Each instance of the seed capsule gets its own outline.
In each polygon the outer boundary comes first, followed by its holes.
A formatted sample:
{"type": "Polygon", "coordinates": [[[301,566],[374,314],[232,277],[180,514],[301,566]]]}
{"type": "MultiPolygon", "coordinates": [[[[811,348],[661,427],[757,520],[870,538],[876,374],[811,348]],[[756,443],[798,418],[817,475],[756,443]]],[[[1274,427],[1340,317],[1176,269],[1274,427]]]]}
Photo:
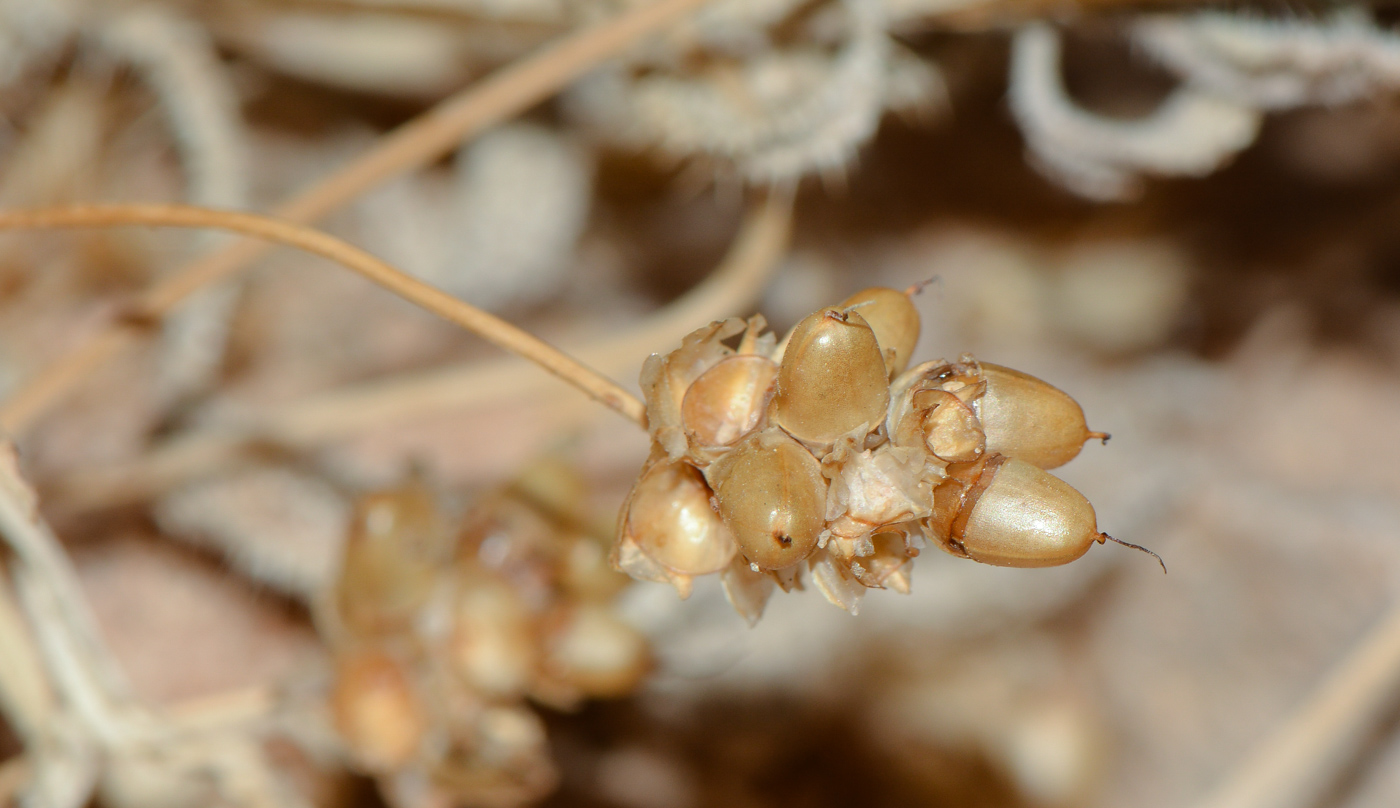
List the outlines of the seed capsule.
{"type": "Polygon", "coordinates": [[[681,409],[683,427],[692,444],[703,447],[722,447],[732,444],[756,428],[767,405],[778,371],[778,366],[765,357],[750,354],[733,356],[723,360],[698,377],[685,392],[681,409]]]}
{"type": "Polygon", "coordinates": [[[625,515],[625,529],[648,557],[675,573],[692,576],[716,572],[727,566],[737,550],[734,537],[710,505],[711,492],[700,472],[688,464],[663,462],[655,465],[638,481],[625,515]]]}
{"type": "Polygon", "coordinates": [[[876,425],[884,418],[889,399],[889,388],[884,359],[874,333],[860,313],[828,307],[810,315],[798,324],[788,339],[779,373],[774,405],[774,420],[796,438],[816,444],[828,444],[864,425],[876,425]]]}
{"type": "Polygon", "coordinates": [[[407,674],[393,657],[379,651],[365,651],[342,656],[336,663],[336,680],[331,697],[332,713],[336,727],[356,757],[371,771],[384,771],[402,767],[416,754],[427,728],[427,716],[407,674]]]}
{"type": "Polygon", "coordinates": [[[988,363],[981,363],[981,377],[986,383],[986,392],[972,403],[986,436],[986,451],[1013,457],[1044,469],[1055,468],[1073,459],[1080,452],[1085,441],[1093,437],[1106,437],[1088,429],[1082,408],[1071,396],[1041,380],[1012,369],[988,363]]]}
{"type": "Polygon", "coordinates": [[[423,484],[416,483],[397,489],[368,495],[358,504],[345,549],[340,572],[334,591],[339,617],[345,628],[361,637],[400,630],[410,622],[415,612],[431,594],[438,569],[449,553],[451,536],[442,520],[430,491],[423,484]]]}
{"type": "Polygon", "coordinates": [[[769,428],[749,438],[709,467],[707,475],[713,485],[720,515],[732,533],[741,553],[759,569],[776,570],[788,568],[810,555],[825,524],[826,482],[822,475],[820,463],[803,446],[779,429],[769,428]]]}
{"type": "Polygon", "coordinates": [[[639,382],[646,401],[648,428],[653,438],[665,449],[672,460],[679,460],[689,449],[681,421],[684,396],[690,385],[706,371],[733,353],[722,341],[745,331],[745,322],[736,318],[712,323],[687,335],[678,349],[666,355],[653,354],[644,362],[639,382]]]}
{"type": "Polygon", "coordinates": [[[1093,507],[1076,489],[1032,464],[1019,459],[992,455],[964,469],[951,470],[955,479],[935,490],[934,514],[928,522],[933,535],[951,552],[985,564],[1016,567],[1046,567],[1068,563],[1082,556],[1095,541],[1101,543],[1108,537],[1098,531],[1093,507]]]}
{"type": "Polygon", "coordinates": [[[919,338],[921,326],[920,317],[908,294],[897,290],[883,287],[871,287],[853,294],[836,307],[845,310],[856,309],[871,327],[885,358],[887,377],[893,377],[906,368],[919,338]]]}

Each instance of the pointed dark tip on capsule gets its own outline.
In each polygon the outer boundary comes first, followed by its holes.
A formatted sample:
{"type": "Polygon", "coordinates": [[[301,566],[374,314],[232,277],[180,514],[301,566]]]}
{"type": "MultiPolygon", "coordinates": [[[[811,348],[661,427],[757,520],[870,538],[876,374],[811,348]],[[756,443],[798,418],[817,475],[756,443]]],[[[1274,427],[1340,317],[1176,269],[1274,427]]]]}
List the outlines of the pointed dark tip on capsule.
{"type": "Polygon", "coordinates": [[[1091,431],[1088,434],[1087,439],[1099,439],[1102,444],[1106,444],[1112,436],[1110,433],[1091,431]]]}
{"type": "Polygon", "coordinates": [[[1151,550],[1139,545],[1119,540],[1105,533],[1099,533],[1099,541],[1108,540],[1126,547],[1135,549],[1150,555],[1156,559],[1161,566],[1163,573],[1167,573],[1164,561],[1159,555],[1151,550]]]}

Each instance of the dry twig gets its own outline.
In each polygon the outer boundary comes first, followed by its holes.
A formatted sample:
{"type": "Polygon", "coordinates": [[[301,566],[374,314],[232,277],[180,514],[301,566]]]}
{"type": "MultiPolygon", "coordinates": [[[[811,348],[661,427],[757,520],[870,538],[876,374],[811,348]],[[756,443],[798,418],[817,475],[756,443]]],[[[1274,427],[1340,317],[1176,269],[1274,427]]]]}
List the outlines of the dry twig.
{"type": "MultiPolygon", "coordinates": [[[[293,448],[310,448],[374,426],[398,423],[436,413],[526,397],[550,382],[533,367],[512,357],[390,378],[321,393],[280,408],[254,414],[248,422],[212,427],[173,438],[131,463],[105,469],[76,471],[58,482],[56,495],[67,507],[79,509],[101,508],[150,497],[190,480],[231,466],[246,447],[255,442],[270,442],[293,448]]],[[[581,345],[577,352],[580,360],[604,373],[617,374],[634,367],[640,358],[675,344],[697,324],[743,312],[762,291],[786,251],[791,222],[791,199],[775,194],[753,209],[721,265],[701,284],[663,310],[629,330],[581,345]]]]}
{"type": "MultiPolygon", "coordinates": [[[[466,138],[529,108],[643,37],[663,28],[708,0],[658,0],[568,36],[534,56],[515,63],[445,101],[386,136],[373,150],[273,209],[279,218],[302,223],[314,221],[389,178],[432,162],[466,138]]],[[[20,432],[100,365],[140,337],[141,330],[126,322],[116,322],[33,378],[0,407],[0,428],[13,434],[20,432]]],[[[265,246],[243,240],[192,262],[151,289],[141,300],[141,309],[162,315],[195,292],[239,271],[264,253],[265,246]]]]}
{"type": "MultiPolygon", "coordinates": [[[[530,333],[420,281],[344,241],[311,228],[254,214],[210,210],[186,206],[150,205],[110,205],[0,212],[0,229],[28,229],[142,225],[224,229],[296,247],[335,261],[403,298],[543,367],[621,414],[644,426],[645,416],[642,403],[611,380],[567,356],[530,333]]],[[[163,316],[170,306],[149,294],[132,314],[133,319],[149,322],[163,316]]]]}
{"type": "Polygon", "coordinates": [[[1396,605],[1271,737],[1217,789],[1197,804],[1197,808],[1306,808],[1315,804],[1335,782],[1340,772],[1350,765],[1372,732],[1387,718],[1400,699],[1400,605],[1396,605]]]}

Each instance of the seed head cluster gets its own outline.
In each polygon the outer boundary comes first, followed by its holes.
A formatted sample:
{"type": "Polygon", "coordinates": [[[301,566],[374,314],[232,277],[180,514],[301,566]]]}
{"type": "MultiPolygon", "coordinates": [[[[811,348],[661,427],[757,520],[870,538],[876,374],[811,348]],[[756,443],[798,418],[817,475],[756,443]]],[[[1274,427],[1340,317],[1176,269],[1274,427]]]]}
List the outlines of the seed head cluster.
{"type": "Polygon", "coordinates": [[[362,770],[377,777],[391,803],[416,804],[408,796],[431,797],[430,804],[518,804],[542,798],[558,782],[542,721],[525,700],[571,709],[584,698],[616,696],[632,691],[650,666],[645,638],[615,615],[610,603],[628,580],[607,567],[605,544],[535,501],[506,490],[484,498],[458,523],[449,522],[426,486],[415,483],[366,496],[359,502],[337,580],[316,603],[316,622],[331,648],[334,666],[332,718],[349,755],[362,770]]]}
{"type": "Polygon", "coordinates": [[[730,602],[751,624],[758,620],[775,586],[788,591],[809,582],[831,602],[854,613],[866,589],[910,590],[911,562],[929,542],[955,555],[1002,566],[1049,566],[1074,560],[1105,535],[1098,532],[1093,509],[1078,492],[1043,470],[1071,460],[1090,436],[1080,406],[1066,394],[1036,378],[964,355],[956,362],[937,360],[906,369],[921,326],[908,292],[872,287],[804,318],[779,342],[760,316],[714,322],[690,334],[675,352],[650,357],[641,371],[652,449],[620,516],[612,563],[635,578],[670,583],[686,598],[696,576],[719,573],[730,602]]]}

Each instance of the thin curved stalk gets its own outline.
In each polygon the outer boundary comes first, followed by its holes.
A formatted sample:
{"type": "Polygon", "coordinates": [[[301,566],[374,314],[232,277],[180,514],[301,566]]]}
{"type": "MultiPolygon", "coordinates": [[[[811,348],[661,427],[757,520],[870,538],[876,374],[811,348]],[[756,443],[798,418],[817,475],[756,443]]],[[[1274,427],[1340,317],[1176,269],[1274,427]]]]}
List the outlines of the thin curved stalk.
{"type": "Polygon", "coordinates": [[[1249,756],[1221,785],[1196,804],[1196,808],[1307,808],[1317,804],[1359,754],[1370,737],[1400,703],[1400,604],[1395,604],[1282,725],[1249,756]]]}
{"type": "MultiPolygon", "coordinates": [[[[641,401],[612,381],[524,330],[418,280],[355,246],[313,228],[260,215],[174,205],[103,205],[0,212],[0,229],[38,229],[144,225],[227,230],[295,247],[336,262],[405,299],[484,338],[491,343],[531,361],[644,427],[646,411],[641,401]]],[[[137,321],[156,321],[180,301],[153,290],[138,301],[131,318],[137,321]]]]}
{"type": "MultiPolygon", "coordinates": [[[[248,422],[203,427],[171,438],[132,461],[105,468],[75,470],[53,484],[54,497],[67,509],[88,510],[148,499],[181,484],[232,466],[250,444],[268,442],[302,450],[380,426],[505,401],[526,399],[550,382],[531,366],[509,357],[496,360],[478,361],[357,384],[318,393],[270,411],[260,411],[248,422]]],[[[575,353],[586,364],[608,374],[622,374],[650,352],[671,349],[689,332],[711,320],[746,312],[765,288],[786,252],[791,228],[792,198],[776,193],[752,207],[724,259],[704,281],[671,304],[624,331],[582,343],[575,353]]]]}
{"type": "MultiPolygon", "coordinates": [[[[638,40],[673,23],[709,0],[660,0],[622,12],[614,18],[563,37],[530,57],[517,61],[448,99],[382,138],[373,149],[273,209],[273,215],[292,222],[311,223],[389,179],[433,162],[469,137],[518,114],[545,99],[638,40]]],[[[143,332],[129,322],[117,321],[33,377],[0,407],[0,429],[17,435],[98,367],[139,339],[143,332]]],[[[263,254],[266,245],[242,240],[189,263],[152,288],[144,299],[147,309],[168,310],[197,291],[239,271],[263,254]]]]}

